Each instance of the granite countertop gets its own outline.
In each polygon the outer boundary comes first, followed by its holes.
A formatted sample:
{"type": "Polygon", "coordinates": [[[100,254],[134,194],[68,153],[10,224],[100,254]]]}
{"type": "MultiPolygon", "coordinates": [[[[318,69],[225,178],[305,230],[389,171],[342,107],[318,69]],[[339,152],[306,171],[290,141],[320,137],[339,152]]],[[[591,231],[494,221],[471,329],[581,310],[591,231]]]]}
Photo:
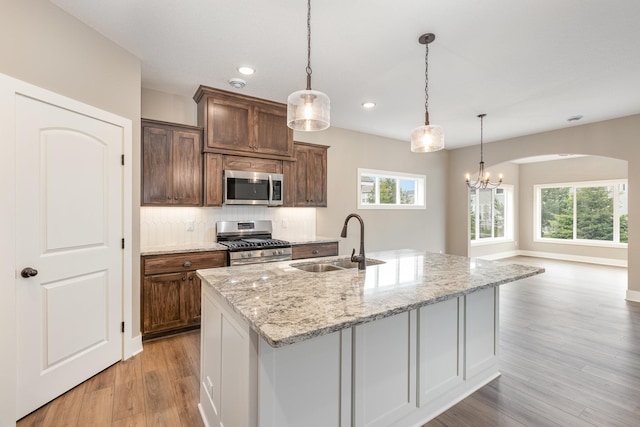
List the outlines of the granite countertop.
{"type": "Polygon", "coordinates": [[[192,252],[198,252],[222,250],[227,250],[226,247],[216,242],[209,242],[205,243],[190,243],[160,246],[142,247],[140,253],[142,256],[153,255],[174,254],[192,252]]]}
{"type": "Polygon", "coordinates": [[[203,286],[211,286],[271,347],[280,347],[456,297],[486,288],[492,287],[542,273],[544,268],[411,250],[396,250],[367,254],[369,258],[384,260],[384,264],[366,266],[366,270],[349,269],[320,273],[306,272],[290,266],[318,261],[327,262],[344,257],[332,257],[200,270],[196,271],[203,280],[203,286]]]}

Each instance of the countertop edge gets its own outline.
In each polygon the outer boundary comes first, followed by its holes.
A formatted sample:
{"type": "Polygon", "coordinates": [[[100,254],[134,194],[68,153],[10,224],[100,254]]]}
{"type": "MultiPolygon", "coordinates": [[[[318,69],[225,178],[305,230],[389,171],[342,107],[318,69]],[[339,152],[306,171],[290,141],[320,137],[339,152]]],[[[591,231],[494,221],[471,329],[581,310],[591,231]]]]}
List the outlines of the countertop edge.
{"type": "Polygon", "coordinates": [[[254,330],[267,344],[274,348],[279,348],[346,329],[420,308],[477,292],[485,289],[492,288],[544,273],[544,268],[536,267],[536,270],[520,274],[517,276],[478,286],[471,289],[467,289],[440,296],[435,298],[419,301],[400,307],[394,308],[367,316],[355,318],[351,320],[337,323],[326,327],[322,327],[312,331],[277,339],[273,338],[249,318],[226,297],[206,280],[205,276],[201,275],[199,271],[197,273],[202,280],[203,286],[207,286],[215,292],[227,305],[230,309],[244,320],[250,328],[254,330]]]}

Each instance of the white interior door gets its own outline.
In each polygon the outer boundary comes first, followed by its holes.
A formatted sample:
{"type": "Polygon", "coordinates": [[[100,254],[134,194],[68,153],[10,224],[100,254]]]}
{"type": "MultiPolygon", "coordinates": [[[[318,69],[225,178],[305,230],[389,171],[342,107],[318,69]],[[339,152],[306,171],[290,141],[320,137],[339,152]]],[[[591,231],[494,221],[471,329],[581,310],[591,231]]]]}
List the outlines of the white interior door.
{"type": "Polygon", "coordinates": [[[122,336],[120,330],[122,319],[123,252],[121,248],[123,233],[123,170],[120,160],[123,149],[123,129],[85,114],[60,107],[18,94],[16,101],[16,243],[17,354],[17,414],[20,418],[121,359],[122,355],[122,336]],[[35,269],[28,278],[19,273],[25,268],[35,269]]]}

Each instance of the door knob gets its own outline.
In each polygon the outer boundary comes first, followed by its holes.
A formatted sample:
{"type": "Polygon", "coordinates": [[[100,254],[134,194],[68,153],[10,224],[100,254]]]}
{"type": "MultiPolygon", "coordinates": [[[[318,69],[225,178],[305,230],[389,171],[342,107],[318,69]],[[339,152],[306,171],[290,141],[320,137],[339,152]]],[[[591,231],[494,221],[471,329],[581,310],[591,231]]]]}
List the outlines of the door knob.
{"type": "Polygon", "coordinates": [[[27,278],[36,276],[38,273],[39,272],[35,269],[28,267],[26,268],[25,268],[21,271],[21,275],[23,278],[27,278]]]}

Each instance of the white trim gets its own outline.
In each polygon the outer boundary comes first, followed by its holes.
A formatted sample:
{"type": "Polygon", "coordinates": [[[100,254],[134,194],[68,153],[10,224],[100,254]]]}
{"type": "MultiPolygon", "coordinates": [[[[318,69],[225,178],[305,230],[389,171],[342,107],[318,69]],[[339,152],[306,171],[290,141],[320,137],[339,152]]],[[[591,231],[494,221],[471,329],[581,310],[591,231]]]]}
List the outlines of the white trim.
{"type": "MultiPolygon", "coordinates": [[[[415,174],[411,173],[387,171],[362,168],[357,168],[357,209],[363,209],[367,210],[371,209],[400,210],[426,210],[426,175],[415,174]],[[398,180],[407,179],[414,180],[416,184],[414,192],[414,198],[415,204],[411,205],[405,204],[379,204],[379,186],[376,186],[376,200],[374,204],[362,203],[362,184],[361,179],[363,174],[372,176],[376,178],[376,183],[381,178],[386,178],[398,180]]],[[[400,186],[398,185],[396,189],[396,200],[400,201],[400,186]]]]}
{"type": "Polygon", "coordinates": [[[513,243],[515,239],[506,237],[501,237],[499,238],[485,238],[478,240],[470,240],[470,243],[472,247],[484,246],[501,244],[506,243],[513,243]]]}
{"type": "Polygon", "coordinates": [[[16,188],[15,177],[16,173],[15,156],[16,141],[15,130],[15,89],[22,86],[22,82],[0,73],[0,148],[2,152],[0,159],[0,202],[3,208],[0,212],[0,234],[2,238],[0,245],[2,256],[0,260],[0,322],[0,343],[5,350],[0,355],[0,375],[3,385],[0,390],[0,425],[6,426],[15,425],[16,415],[16,370],[17,366],[16,303],[15,286],[17,274],[15,252],[16,242],[15,231],[16,219],[15,204],[16,188]]]}
{"type": "Polygon", "coordinates": [[[125,360],[138,354],[143,351],[142,336],[139,332],[139,334],[132,338],[128,340],[125,339],[125,346],[130,352],[129,356],[124,357],[125,360]]]}
{"type": "Polygon", "coordinates": [[[507,258],[516,256],[521,255],[521,251],[515,250],[511,251],[509,251],[491,254],[483,255],[481,255],[473,258],[475,258],[487,260],[495,260],[507,258]]]}
{"type": "Polygon", "coordinates": [[[534,251],[520,250],[517,255],[561,260],[587,263],[621,267],[628,267],[628,261],[626,260],[598,257],[593,257],[558,253],[534,251]]]}
{"type": "Polygon", "coordinates": [[[618,185],[623,184],[628,185],[628,179],[612,179],[610,180],[587,181],[577,182],[542,184],[537,184],[533,185],[533,202],[534,210],[533,215],[534,219],[533,224],[533,241],[539,243],[569,244],[598,247],[627,248],[628,244],[620,241],[620,228],[619,219],[621,215],[618,207],[619,195],[618,185]],[[580,188],[599,187],[604,187],[607,186],[614,186],[613,194],[614,206],[613,216],[614,220],[613,228],[613,238],[619,241],[607,241],[580,239],[577,238],[577,201],[576,190],[580,188]],[[570,239],[545,238],[541,236],[541,190],[550,188],[572,188],[573,209],[573,234],[574,238],[570,239]]]}
{"type": "Polygon", "coordinates": [[[627,301],[640,303],[640,291],[631,290],[627,290],[626,295],[626,299],[627,301]]]}

